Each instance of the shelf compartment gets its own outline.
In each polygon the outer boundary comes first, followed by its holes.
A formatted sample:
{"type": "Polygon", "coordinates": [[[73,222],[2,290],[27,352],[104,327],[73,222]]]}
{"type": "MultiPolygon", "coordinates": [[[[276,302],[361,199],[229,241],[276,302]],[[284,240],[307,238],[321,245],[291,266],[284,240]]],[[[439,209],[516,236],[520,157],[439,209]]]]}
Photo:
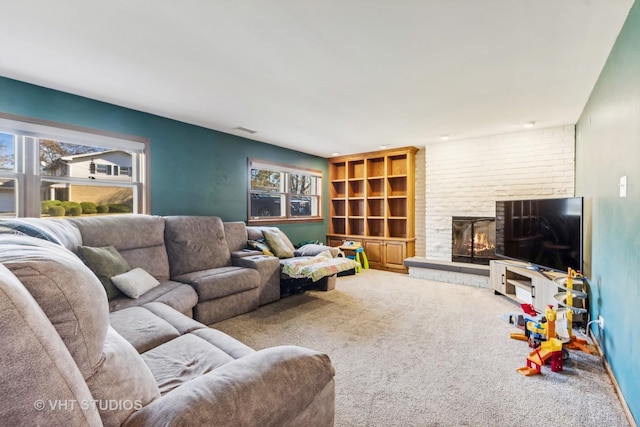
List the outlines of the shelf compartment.
{"type": "Polygon", "coordinates": [[[335,234],[346,234],[346,219],[344,218],[331,218],[332,233],[335,234]]]}
{"type": "Polygon", "coordinates": [[[349,181],[349,192],[348,196],[351,197],[357,197],[361,198],[364,197],[364,181],[362,180],[351,180],[353,181],[349,181]]]}
{"type": "Polygon", "coordinates": [[[348,219],[349,229],[348,234],[353,235],[364,236],[365,234],[365,222],[364,218],[350,218],[348,219]]]}
{"type": "Polygon", "coordinates": [[[367,214],[368,217],[383,217],[385,212],[384,211],[384,199],[368,199],[367,202],[368,207],[367,214]]]}
{"type": "Polygon", "coordinates": [[[388,184],[387,197],[399,196],[407,196],[407,179],[404,177],[392,177],[387,180],[388,184]]]}
{"type": "Polygon", "coordinates": [[[384,222],[384,218],[367,218],[368,231],[368,235],[376,237],[385,237],[384,222]]]}
{"type": "Polygon", "coordinates": [[[378,158],[372,158],[367,160],[367,177],[382,177],[385,175],[385,171],[384,166],[385,166],[384,157],[378,158]]]}
{"type": "Polygon", "coordinates": [[[407,238],[407,226],[406,228],[407,223],[406,219],[388,219],[387,221],[389,233],[388,237],[397,238],[407,238]]]}
{"type": "Polygon", "coordinates": [[[358,199],[356,200],[349,200],[348,203],[348,215],[351,216],[364,217],[365,215],[365,210],[364,199],[358,199]]]}
{"type": "Polygon", "coordinates": [[[331,163],[330,166],[330,175],[334,180],[346,179],[346,162],[340,162],[338,163],[331,163]]]}
{"type": "Polygon", "coordinates": [[[364,178],[365,166],[364,160],[359,160],[355,161],[350,161],[348,164],[348,178],[351,179],[357,178],[360,179],[364,178]]]}
{"type": "Polygon", "coordinates": [[[331,202],[331,211],[330,215],[333,216],[345,216],[346,214],[346,202],[345,200],[341,200],[333,199],[331,202]]]}
{"type": "Polygon", "coordinates": [[[403,197],[401,198],[396,198],[388,199],[388,212],[389,216],[394,217],[407,217],[407,199],[403,197]]]}
{"type": "Polygon", "coordinates": [[[333,181],[331,182],[332,192],[332,198],[342,198],[346,197],[346,190],[345,192],[346,186],[345,181],[333,181]]]}
{"type": "Polygon", "coordinates": [[[388,175],[391,176],[407,175],[408,171],[408,160],[406,155],[395,155],[388,157],[388,175]]]}
{"type": "Polygon", "coordinates": [[[369,178],[367,181],[367,191],[369,197],[384,197],[384,178],[369,178]]]}

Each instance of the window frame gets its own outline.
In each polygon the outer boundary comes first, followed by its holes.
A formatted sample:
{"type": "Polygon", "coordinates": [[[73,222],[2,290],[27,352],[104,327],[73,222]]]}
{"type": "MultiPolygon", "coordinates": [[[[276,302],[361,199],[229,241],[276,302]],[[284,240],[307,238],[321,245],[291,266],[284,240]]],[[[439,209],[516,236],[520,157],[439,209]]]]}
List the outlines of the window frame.
{"type": "Polygon", "coordinates": [[[146,138],[104,131],[0,112],[0,132],[16,135],[14,139],[14,171],[0,170],[0,179],[15,179],[16,185],[15,197],[16,217],[40,217],[40,190],[42,182],[54,182],[74,185],[101,186],[131,188],[134,196],[134,213],[146,214],[150,213],[150,140],[146,138]],[[88,145],[109,149],[120,150],[132,153],[136,179],[128,182],[114,181],[103,181],[69,177],[49,176],[40,173],[39,159],[40,139],[48,139],[71,144],[88,145]]]}
{"type": "Polygon", "coordinates": [[[250,225],[265,225],[277,223],[305,223],[324,222],[323,203],[323,193],[324,171],[317,169],[305,168],[292,165],[273,162],[258,159],[248,158],[247,177],[247,223],[250,225]],[[285,201],[286,211],[282,212],[280,216],[256,216],[252,215],[252,199],[254,194],[269,194],[280,195],[281,199],[285,201]],[[252,169],[267,170],[280,173],[281,175],[280,191],[276,192],[260,191],[252,188],[252,169]],[[292,198],[300,196],[309,197],[316,200],[317,208],[317,215],[302,216],[292,215],[290,207],[292,198]],[[303,175],[310,176],[315,179],[315,192],[307,195],[289,192],[289,175],[303,175]]]}

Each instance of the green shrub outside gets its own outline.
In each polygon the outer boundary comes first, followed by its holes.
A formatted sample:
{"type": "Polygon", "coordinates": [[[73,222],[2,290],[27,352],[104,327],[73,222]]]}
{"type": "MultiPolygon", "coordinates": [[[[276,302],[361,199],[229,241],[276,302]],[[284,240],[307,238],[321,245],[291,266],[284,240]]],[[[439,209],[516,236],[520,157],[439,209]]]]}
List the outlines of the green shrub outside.
{"type": "Polygon", "coordinates": [[[51,216],[65,216],[66,210],[63,206],[59,205],[53,205],[55,206],[50,206],[48,209],[48,214],[51,216]]]}
{"type": "Polygon", "coordinates": [[[98,213],[102,214],[109,213],[132,213],[132,208],[125,204],[113,204],[97,205],[93,202],[81,202],[81,203],[69,201],[49,200],[43,200],[41,203],[41,212],[48,213],[52,216],[79,216],[83,214],[94,214],[98,213]]]}
{"type": "Polygon", "coordinates": [[[61,204],[62,202],[58,200],[44,200],[42,201],[41,202],[41,212],[46,213],[48,213],[49,208],[53,206],[57,206],[61,204]]]}
{"type": "Polygon", "coordinates": [[[85,214],[93,214],[97,213],[97,206],[95,203],[91,202],[81,202],[80,204],[82,208],[82,213],[85,214]]]}
{"type": "Polygon", "coordinates": [[[73,216],[81,216],[83,212],[82,213],[82,208],[79,206],[72,206],[67,210],[66,215],[73,216]]]}
{"type": "Polygon", "coordinates": [[[123,204],[110,204],[108,205],[109,209],[109,213],[131,213],[132,209],[128,206],[123,204]]]}
{"type": "Polygon", "coordinates": [[[68,201],[65,201],[61,203],[61,206],[65,208],[66,212],[66,215],[71,215],[71,209],[74,208],[80,209],[81,212],[82,210],[80,203],[68,201]]]}

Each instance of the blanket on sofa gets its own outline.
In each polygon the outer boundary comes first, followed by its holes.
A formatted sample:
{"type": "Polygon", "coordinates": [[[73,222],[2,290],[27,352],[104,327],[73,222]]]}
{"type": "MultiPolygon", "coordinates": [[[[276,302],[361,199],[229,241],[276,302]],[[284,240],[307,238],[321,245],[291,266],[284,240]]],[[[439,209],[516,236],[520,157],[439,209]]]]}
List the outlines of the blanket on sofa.
{"type": "Polygon", "coordinates": [[[338,273],[356,268],[357,264],[353,259],[340,257],[336,258],[332,256],[330,251],[326,250],[315,256],[306,258],[294,258],[281,260],[282,266],[282,273],[291,278],[307,278],[315,282],[322,278],[338,273]]]}

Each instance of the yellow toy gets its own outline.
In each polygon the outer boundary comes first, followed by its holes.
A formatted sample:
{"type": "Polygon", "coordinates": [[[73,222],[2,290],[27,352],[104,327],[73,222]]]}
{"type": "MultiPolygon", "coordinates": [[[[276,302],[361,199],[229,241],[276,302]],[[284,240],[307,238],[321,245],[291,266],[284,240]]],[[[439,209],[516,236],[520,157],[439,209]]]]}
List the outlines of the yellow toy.
{"type": "Polygon", "coordinates": [[[586,279],[582,274],[575,270],[569,268],[568,273],[566,278],[555,279],[554,281],[558,287],[565,290],[567,292],[562,292],[554,296],[560,306],[566,307],[567,327],[569,341],[565,343],[565,348],[579,350],[591,354],[595,353],[593,346],[589,345],[585,339],[578,338],[572,333],[573,317],[573,313],[583,313],[587,312],[586,308],[574,306],[574,298],[583,299],[587,298],[587,293],[574,288],[574,280],[581,285],[583,290],[586,279]]]}
{"type": "Polygon", "coordinates": [[[557,317],[557,312],[550,304],[545,311],[546,322],[539,323],[531,322],[527,322],[527,328],[530,332],[530,337],[539,334],[545,340],[541,342],[540,346],[532,351],[527,358],[527,366],[517,369],[518,372],[526,376],[536,375],[541,373],[541,367],[551,359],[551,368],[554,373],[562,370],[563,361],[562,354],[562,341],[558,339],[556,335],[555,324],[557,317]]]}
{"type": "Polygon", "coordinates": [[[562,356],[562,342],[556,338],[551,338],[550,340],[542,342],[540,346],[530,353],[527,359],[527,366],[517,369],[518,372],[526,376],[536,375],[541,373],[541,367],[550,360],[551,362],[551,369],[554,373],[562,370],[563,361],[562,356]]]}

